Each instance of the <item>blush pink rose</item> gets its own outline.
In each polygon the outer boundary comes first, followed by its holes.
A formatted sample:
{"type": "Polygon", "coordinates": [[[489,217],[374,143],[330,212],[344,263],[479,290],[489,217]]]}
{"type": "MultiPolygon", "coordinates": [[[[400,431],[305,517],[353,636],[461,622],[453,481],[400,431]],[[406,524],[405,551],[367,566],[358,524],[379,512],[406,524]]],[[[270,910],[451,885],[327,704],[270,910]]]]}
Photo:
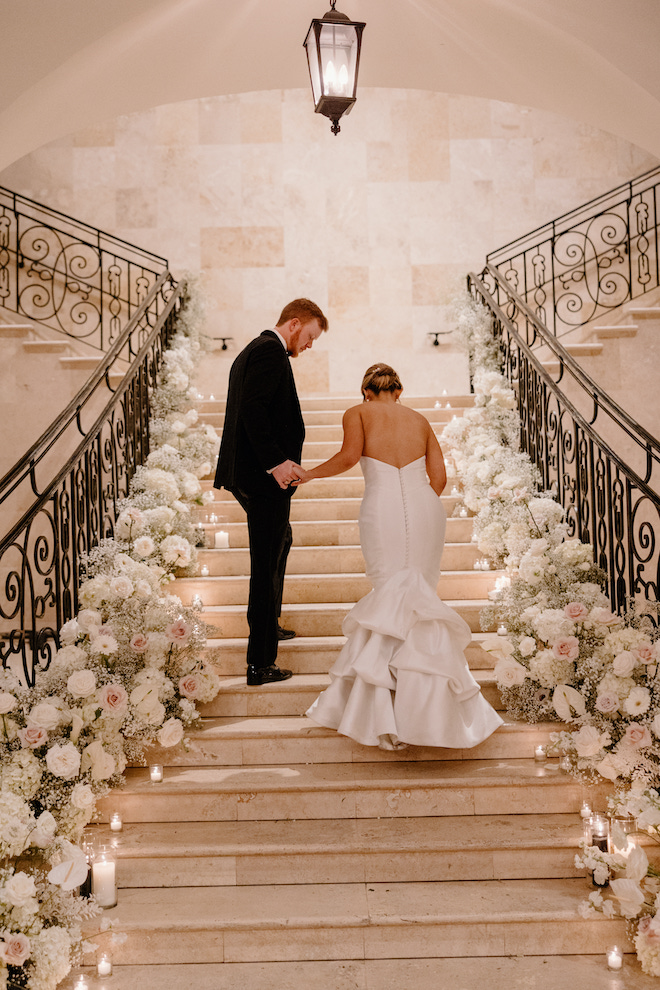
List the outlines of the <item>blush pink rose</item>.
{"type": "Polygon", "coordinates": [[[624,739],[625,743],[635,749],[646,748],[652,744],[652,738],[648,728],[637,723],[632,723],[627,727],[624,739]]]}
{"type": "Polygon", "coordinates": [[[195,674],[189,674],[180,679],[179,684],[179,691],[183,696],[191,699],[195,699],[199,690],[199,683],[195,674]]]}
{"type": "Polygon", "coordinates": [[[648,943],[655,946],[660,945],[660,934],[655,917],[650,915],[645,915],[638,921],[638,932],[645,937],[648,943]]]}
{"type": "Polygon", "coordinates": [[[39,726],[29,725],[17,732],[22,745],[25,748],[36,749],[46,744],[48,740],[48,734],[46,730],[39,726]]]}
{"type": "Polygon", "coordinates": [[[567,604],[564,608],[565,615],[574,622],[583,621],[588,615],[588,609],[580,602],[575,601],[567,604]]]}
{"type": "Polygon", "coordinates": [[[19,967],[23,965],[30,955],[31,949],[30,941],[28,937],[22,933],[13,933],[7,935],[0,943],[0,958],[8,965],[19,967]]]}
{"type": "Polygon", "coordinates": [[[571,661],[577,658],[579,654],[579,641],[577,637],[562,637],[553,644],[552,650],[555,656],[559,658],[571,661]]]}
{"type": "Polygon", "coordinates": [[[164,630],[170,642],[177,645],[183,645],[187,643],[191,634],[191,628],[183,618],[179,618],[164,630]]]}
{"type": "Polygon", "coordinates": [[[149,637],[146,633],[135,633],[130,642],[130,646],[133,651],[137,653],[142,653],[147,649],[149,642],[149,637]]]}
{"type": "Polygon", "coordinates": [[[603,692],[596,697],[595,706],[597,710],[604,714],[609,714],[615,712],[619,709],[620,701],[619,697],[614,692],[603,692]]]}
{"type": "Polygon", "coordinates": [[[638,645],[635,649],[632,650],[633,655],[643,664],[651,664],[656,662],[656,659],[653,646],[649,641],[638,645]]]}
{"type": "Polygon", "coordinates": [[[99,695],[99,702],[104,711],[117,715],[123,714],[126,709],[128,701],[128,695],[123,685],[115,683],[110,683],[103,686],[99,695]]]}

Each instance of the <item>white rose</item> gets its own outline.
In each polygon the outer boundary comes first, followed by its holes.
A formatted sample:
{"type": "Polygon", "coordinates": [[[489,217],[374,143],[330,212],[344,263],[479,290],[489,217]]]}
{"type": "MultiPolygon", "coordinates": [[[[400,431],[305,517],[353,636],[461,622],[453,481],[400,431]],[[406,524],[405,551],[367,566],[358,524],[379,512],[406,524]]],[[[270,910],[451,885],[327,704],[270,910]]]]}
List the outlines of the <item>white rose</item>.
{"type": "Polygon", "coordinates": [[[528,636],[521,638],[518,648],[520,654],[524,657],[530,656],[536,649],[536,642],[534,638],[528,636]]]}
{"type": "Polygon", "coordinates": [[[6,883],[3,892],[6,899],[13,907],[29,907],[31,900],[36,897],[36,887],[33,879],[22,871],[14,874],[6,883]]]}
{"type": "Polygon", "coordinates": [[[75,618],[68,621],[61,627],[59,637],[62,644],[66,646],[75,644],[77,638],[82,632],[82,630],[75,618]]]}
{"type": "Polygon", "coordinates": [[[632,673],[637,664],[637,659],[631,651],[623,651],[614,658],[612,666],[614,673],[620,677],[625,677],[632,673]]]}
{"type": "Polygon", "coordinates": [[[81,771],[84,772],[89,769],[93,780],[102,780],[111,777],[116,768],[116,763],[114,757],[103,749],[102,743],[97,740],[86,747],[83,751],[81,766],[81,771]]]}
{"type": "Polygon", "coordinates": [[[73,789],[70,796],[71,803],[76,809],[86,811],[94,807],[95,801],[93,790],[89,784],[78,783],[73,789]]]}
{"type": "Polygon", "coordinates": [[[27,723],[51,731],[55,729],[59,726],[61,719],[61,711],[53,705],[47,702],[43,702],[38,704],[32,709],[27,717],[27,723]]]}
{"type": "Polygon", "coordinates": [[[110,582],[110,589],[115,596],[121,599],[127,599],[133,594],[133,585],[130,579],[123,575],[119,575],[119,576],[112,578],[110,582]]]}
{"type": "Polygon", "coordinates": [[[40,848],[45,848],[53,842],[57,829],[57,822],[52,813],[48,811],[44,811],[36,819],[35,827],[31,833],[30,838],[31,844],[40,848]]]}
{"type": "Polygon", "coordinates": [[[528,673],[527,669],[516,661],[510,658],[501,659],[495,666],[494,673],[497,683],[507,687],[519,685],[523,683],[528,673]]]}
{"type": "Polygon", "coordinates": [[[136,554],[141,558],[145,558],[153,554],[155,547],[154,541],[148,536],[142,536],[135,541],[133,549],[136,554]]]}
{"type": "Polygon", "coordinates": [[[75,672],[70,675],[67,681],[67,687],[72,696],[84,698],[90,696],[96,688],[96,677],[92,670],[84,669],[75,672]]]}
{"type": "Polygon", "coordinates": [[[101,613],[93,609],[84,609],[79,612],[77,619],[78,624],[83,631],[89,634],[90,632],[95,631],[103,624],[103,621],[101,613]]]}
{"type": "Polygon", "coordinates": [[[80,771],[81,763],[81,756],[77,748],[71,742],[64,745],[55,744],[47,751],[46,758],[47,767],[54,776],[62,778],[66,780],[70,780],[76,777],[80,771]]]}
{"type": "Polygon", "coordinates": [[[576,749],[578,756],[584,758],[596,756],[604,747],[610,744],[611,740],[609,733],[601,733],[595,726],[585,725],[577,732],[573,734],[572,739],[576,749]]]}
{"type": "Polygon", "coordinates": [[[0,715],[4,715],[7,714],[15,708],[17,704],[17,699],[12,694],[5,692],[0,692],[0,715]]]}
{"type": "Polygon", "coordinates": [[[184,731],[182,723],[177,718],[169,718],[163,725],[159,732],[157,737],[160,745],[166,748],[177,745],[183,737],[184,731]]]}

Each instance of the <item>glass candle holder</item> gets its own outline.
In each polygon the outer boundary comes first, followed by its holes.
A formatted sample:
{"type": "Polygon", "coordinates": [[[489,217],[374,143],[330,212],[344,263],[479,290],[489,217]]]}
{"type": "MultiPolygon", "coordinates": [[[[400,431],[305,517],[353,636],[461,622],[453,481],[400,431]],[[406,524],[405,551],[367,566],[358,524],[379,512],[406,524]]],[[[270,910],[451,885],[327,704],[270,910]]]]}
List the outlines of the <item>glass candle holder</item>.
{"type": "Polygon", "coordinates": [[[225,549],[229,548],[229,532],[222,530],[215,532],[215,549],[225,549]]]}
{"type": "Polygon", "coordinates": [[[163,778],[163,766],[159,764],[154,764],[149,767],[150,775],[150,780],[153,782],[162,782],[163,778]]]}
{"type": "Polygon", "coordinates": [[[92,864],[95,858],[96,850],[95,845],[91,837],[84,837],[82,841],[82,849],[86,857],[88,868],[88,872],[86,877],[79,889],[81,897],[90,897],[92,893],[92,875],[91,870],[92,864]]]}
{"type": "Polygon", "coordinates": [[[92,864],[92,891],[100,907],[108,909],[117,905],[116,872],[116,860],[111,850],[107,847],[102,847],[97,854],[92,864]]]}
{"type": "Polygon", "coordinates": [[[468,514],[467,510],[465,506],[462,506],[459,511],[459,517],[462,518],[467,518],[468,514]]]}
{"type": "Polygon", "coordinates": [[[623,951],[617,946],[612,946],[607,949],[606,953],[607,965],[610,970],[621,970],[623,963],[623,951]]]}
{"type": "Polygon", "coordinates": [[[497,629],[497,635],[502,636],[506,636],[508,631],[506,626],[504,624],[500,624],[497,629]]]}
{"type": "Polygon", "coordinates": [[[203,565],[200,570],[200,575],[203,577],[208,577],[210,572],[209,573],[209,569],[207,565],[203,565]]]}
{"type": "Polygon", "coordinates": [[[110,823],[110,829],[114,832],[118,832],[122,830],[123,826],[121,816],[117,811],[111,815],[109,825],[110,823]]]}
{"type": "Polygon", "coordinates": [[[97,974],[101,977],[112,975],[112,964],[110,956],[106,953],[102,953],[98,959],[97,964],[97,974]]]}
{"type": "Polygon", "coordinates": [[[609,837],[609,851],[614,854],[618,854],[627,857],[635,842],[631,839],[631,834],[635,832],[637,827],[637,822],[635,816],[621,815],[614,814],[610,816],[609,837]]]}
{"type": "Polygon", "coordinates": [[[582,804],[580,811],[580,815],[582,819],[589,819],[593,813],[588,801],[584,800],[582,804]]]}
{"type": "Polygon", "coordinates": [[[534,758],[536,762],[545,762],[547,754],[546,753],[546,748],[542,745],[536,745],[534,753],[534,758]]]}

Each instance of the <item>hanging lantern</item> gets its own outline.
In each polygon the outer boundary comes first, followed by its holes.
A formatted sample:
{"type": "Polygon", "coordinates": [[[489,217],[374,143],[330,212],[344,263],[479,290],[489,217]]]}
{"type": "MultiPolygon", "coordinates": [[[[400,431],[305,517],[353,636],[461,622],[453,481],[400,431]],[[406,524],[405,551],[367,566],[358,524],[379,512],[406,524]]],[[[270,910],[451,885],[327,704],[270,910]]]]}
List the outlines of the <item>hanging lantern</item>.
{"type": "Polygon", "coordinates": [[[340,131],[339,120],[345,113],[349,113],[355,103],[362,34],[366,23],[352,22],[345,14],[335,11],[336,0],[331,0],[331,9],[320,19],[313,19],[304,43],[306,50],[316,112],[327,116],[332,122],[331,130],[335,135],[340,131]]]}

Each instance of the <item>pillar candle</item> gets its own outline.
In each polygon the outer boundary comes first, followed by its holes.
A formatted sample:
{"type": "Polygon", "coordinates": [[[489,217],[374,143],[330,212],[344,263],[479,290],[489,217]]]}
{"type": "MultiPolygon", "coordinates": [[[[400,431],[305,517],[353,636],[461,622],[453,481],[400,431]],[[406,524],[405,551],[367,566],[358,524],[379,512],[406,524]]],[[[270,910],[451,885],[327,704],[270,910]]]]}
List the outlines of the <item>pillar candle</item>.
{"type": "Polygon", "coordinates": [[[229,548],[229,535],[227,531],[220,530],[215,533],[215,549],[222,549],[229,548]]]}
{"type": "Polygon", "coordinates": [[[115,862],[101,855],[92,863],[92,890],[98,902],[99,906],[106,908],[114,907],[117,902],[117,896],[115,874],[115,862]]]}

